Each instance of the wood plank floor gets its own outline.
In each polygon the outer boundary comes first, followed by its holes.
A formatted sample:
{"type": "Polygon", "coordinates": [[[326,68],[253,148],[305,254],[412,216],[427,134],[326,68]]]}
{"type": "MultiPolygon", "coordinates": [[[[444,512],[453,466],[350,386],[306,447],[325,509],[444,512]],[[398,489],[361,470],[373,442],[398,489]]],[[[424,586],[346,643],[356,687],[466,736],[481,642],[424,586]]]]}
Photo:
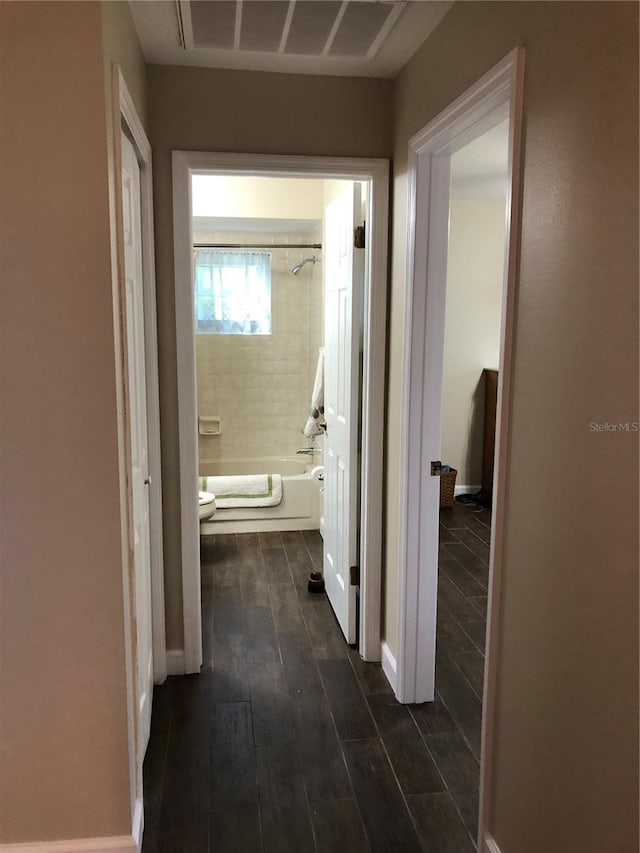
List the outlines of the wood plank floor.
{"type": "Polygon", "coordinates": [[[478,802],[480,730],[490,522],[489,512],[457,505],[441,512],[441,525],[436,702],[415,707],[398,704],[378,664],[367,664],[345,644],[326,598],[306,592],[307,575],[321,562],[322,543],[317,531],[201,537],[204,666],[198,676],[172,677],[154,691],[152,730],[144,766],[145,824],[143,853],[359,853],[366,850],[375,853],[470,853],[475,850],[478,802]]]}

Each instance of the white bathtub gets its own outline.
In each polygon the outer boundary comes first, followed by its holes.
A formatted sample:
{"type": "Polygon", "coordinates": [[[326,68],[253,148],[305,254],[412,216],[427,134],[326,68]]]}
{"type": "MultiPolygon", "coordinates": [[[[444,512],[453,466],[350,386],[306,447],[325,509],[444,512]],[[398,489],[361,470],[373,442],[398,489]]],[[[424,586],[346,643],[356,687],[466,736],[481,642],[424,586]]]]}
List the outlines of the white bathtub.
{"type": "Polygon", "coordinates": [[[269,457],[258,459],[243,459],[212,461],[200,464],[199,476],[225,476],[237,474],[272,474],[277,473],[282,475],[283,495],[280,505],[274,507],[218,509],[212,519],[200,524],[200,532],[204,534],[257,532],[316,529],[320,526],[321,483],[310,475],[312,468],[319,463],[315,461],[311,465],[309,457],[269,457]]]}

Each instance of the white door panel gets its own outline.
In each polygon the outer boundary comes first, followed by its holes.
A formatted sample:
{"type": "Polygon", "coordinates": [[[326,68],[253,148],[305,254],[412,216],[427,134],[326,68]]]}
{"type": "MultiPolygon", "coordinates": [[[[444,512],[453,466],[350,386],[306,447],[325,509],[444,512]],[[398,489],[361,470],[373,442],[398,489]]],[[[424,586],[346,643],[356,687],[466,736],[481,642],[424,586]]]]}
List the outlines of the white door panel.
{"type": "Polygon", "coordinates": [[[324,577],[327,594],[347,642],[356,643],[356,588],[350,584],[350,567],[357,564],[357,528],[359,485],[358,467],[360,307],[363,282],[363,267],[362,250],[354,250],[354,228],[360,221],[360,184],[347,184],[344,191],[328,204],[325,213],[324,261],[325,275],[325,416],[327,427],[324,458],[325,470],[324,515],[324,577]]]}
{"type": "Polygon", "coordinates": [[[122,133],[122,187],[126,309],[126,354],[128,386],[127,400],[130,448],[132,500],[133,506],[134,605],[136,644],[136,675],[140,760],[144,757],[150,730],[153,680],[149,513],[149,491],[144,332],[140,179],[139,165],[132,145],[126,135],[122,133]]]}

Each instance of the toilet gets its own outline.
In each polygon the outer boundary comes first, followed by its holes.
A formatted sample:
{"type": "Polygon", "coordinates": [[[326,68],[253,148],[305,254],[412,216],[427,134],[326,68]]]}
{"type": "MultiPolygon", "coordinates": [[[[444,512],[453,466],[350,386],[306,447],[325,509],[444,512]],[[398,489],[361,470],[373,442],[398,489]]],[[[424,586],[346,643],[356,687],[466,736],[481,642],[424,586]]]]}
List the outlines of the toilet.
{"type": "Polygon", "coordinates": [[[200,522],[210,519],[216,513],[215,495],[212,493],[204,491],[198,491],[199,511],[199,518],[200,522]]]}

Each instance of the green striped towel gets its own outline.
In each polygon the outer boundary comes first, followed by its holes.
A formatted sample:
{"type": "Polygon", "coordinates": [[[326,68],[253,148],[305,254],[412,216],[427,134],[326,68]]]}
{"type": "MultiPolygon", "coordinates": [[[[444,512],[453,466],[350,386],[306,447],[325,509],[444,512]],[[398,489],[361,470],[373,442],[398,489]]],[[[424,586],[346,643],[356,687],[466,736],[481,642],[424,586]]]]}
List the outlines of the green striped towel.
{"type": "Polygon", "coordinates": [[[261,474],[256,475],[214,476],[200,478],[200,489],[214,494],[217,508],[271,507],[279,505],[282,500],[282,477],[278,474],[261,474]]]}

